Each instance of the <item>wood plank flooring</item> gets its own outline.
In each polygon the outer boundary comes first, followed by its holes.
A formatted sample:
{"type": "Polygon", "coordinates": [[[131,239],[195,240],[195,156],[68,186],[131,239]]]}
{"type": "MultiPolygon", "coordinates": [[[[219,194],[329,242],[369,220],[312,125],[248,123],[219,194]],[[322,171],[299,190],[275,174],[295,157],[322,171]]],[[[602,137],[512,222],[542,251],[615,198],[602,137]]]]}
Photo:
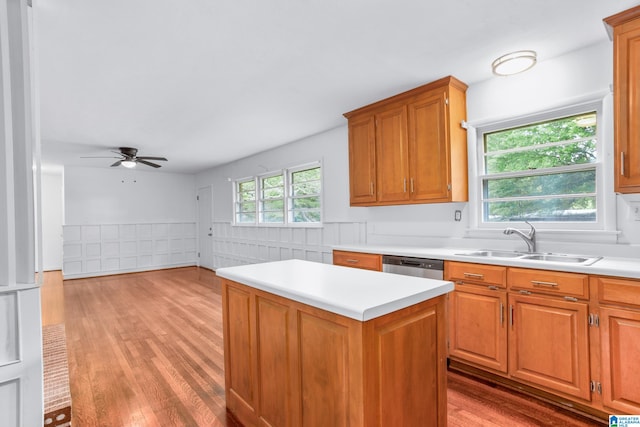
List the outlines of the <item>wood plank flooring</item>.
{"type": "MultiPolygon", "coordinates": [[[[72,425],[77,427],[188,426],[238,426],[225,412],[223,346],[220,288],[212,271],[195,268],[170,270],[64,281],[64,304],[72,399],[72,425]]],[[[458,374],[449,373],[449,426],[591,426],[600,425],[527,397],[485,384],[458,374]]]]}

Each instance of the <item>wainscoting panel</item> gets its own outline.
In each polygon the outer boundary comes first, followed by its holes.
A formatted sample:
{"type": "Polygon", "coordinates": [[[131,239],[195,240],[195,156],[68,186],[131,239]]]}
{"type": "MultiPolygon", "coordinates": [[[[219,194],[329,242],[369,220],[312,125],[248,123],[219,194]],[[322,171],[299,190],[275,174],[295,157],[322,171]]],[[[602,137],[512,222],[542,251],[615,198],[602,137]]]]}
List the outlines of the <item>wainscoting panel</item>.
{"type": "Polygon", "coordinates": [[[2,414],[2,419],[3,425],[10,426],[18,426],[22,424],[18,418],[20,413],[22,412],[20,406],[20,384],[18,379],[0,383],[0,414],[2,414]]]}
{"type": "Polygon", "coordinates": [[[17,362],[19,359],[19,352],[20,344],[18,340],[19,336],[18,301],[18,294],[16,290],[15,292],[6,292],[0,293],[0,315],[2,318],[0,334],[0,366],[17,362]]]}
{"type": "Polygon", "coordinates": [[[179,223],[112,224],[86,225],[64,225],[63,230],[63,274],[65,279],[85,277],[195,265],[197,261],[197,246],[196,223],[192,222],[179,223]]]}
{"type": "Polygon", "coordinates": [[[366,244],[366,223],[362,222],[334,223],[324,223],[322,227],[311,228],[260,226],[234,226],[227,222],[213,222],[213,266],[216,268],[289,259],[293,258],[326,263],[332,263],[332,249],[334,245],[353,244],[366,244]]]}

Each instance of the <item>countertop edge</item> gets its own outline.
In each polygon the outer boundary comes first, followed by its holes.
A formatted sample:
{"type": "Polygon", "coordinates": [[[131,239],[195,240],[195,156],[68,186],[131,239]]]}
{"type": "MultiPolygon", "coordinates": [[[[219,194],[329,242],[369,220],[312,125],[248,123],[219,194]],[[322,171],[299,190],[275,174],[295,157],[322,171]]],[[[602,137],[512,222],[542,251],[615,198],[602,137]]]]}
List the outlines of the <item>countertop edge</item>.
{"type": "MultiPolygon", "coordinates": [[[[220,268],[215,271],[217,276],[269,293],[336,314],[360,321],[367,321],[411,306],[445,294],[454,290],[454,282],[431,279],[419,279],[432,285],[409,295],[405,295],[361,309],[357,309],[343,301],[310,294],[287,287],[275,285],[269,281],[256,278],[254,274],[242,274],[243,267],[259,268],[258,265],[274,265],[278,263],[286,263],[286,261],[275,261],[277,262],[264,263],[233,267],[220,268]]],[[[335,266],[329,264],[317,263],[306,261],[301,262],[316,264],[333,268],[347,269],[350,275],[361,275],[365,277],[375,274],[383,274],[392,279],[401,282],[405,280],[413,281],[417,278],[413,277],[335,266]]]]}
{"type": "Polygon", "coordinates": [[[472,263],[504,266],[578,273],[636,279],[640,279],[640,259],[633,258],[605,257],[591,265],[580,265],[546,261],[537,261],[506,258],[493,258],[458,255],[460,253],[476,251],[480,248],[449,248],[398,246],[374,245],[336,245],[331,248],[337,250],[358,252],[374,254],[421,257],[472,263]]]}

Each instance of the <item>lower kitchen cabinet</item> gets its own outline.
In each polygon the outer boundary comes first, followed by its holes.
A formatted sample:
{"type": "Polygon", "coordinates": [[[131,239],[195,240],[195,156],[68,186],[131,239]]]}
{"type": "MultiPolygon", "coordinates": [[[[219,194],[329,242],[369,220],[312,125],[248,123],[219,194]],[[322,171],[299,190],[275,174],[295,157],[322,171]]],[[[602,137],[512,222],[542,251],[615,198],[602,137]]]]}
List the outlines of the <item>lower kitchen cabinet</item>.
{"type": "Polygon", "coordinates": [[[500,288],[456,283],[454,292],[450,294],[449,305],[449,355],[453,358],[457,358],[494,371],[505,374],[507,373],[507,329],[505,320],[507,303],[506,291],[500,288]]]}
{"type": "Polygon", "coordinates": [[[600,307],[601,346],[602,352],[601,388],[603,405],[624,413],[635,414],[640,414],[640,374],[639,370],[640,356],[640,312],[620,309],[600,307]]]}
{"type": "Polygon", "coordinates": [[[598,295],[601,366],[599,388],[602,394],[602,403],[607,411],[611,413],[617,413],[640,414],[640,370],[638,369],[640,361],[640,280],[603,277],[591,277],[591,283],[598,295]]]}
{"type": "Polygon", "coordinates": [[[588,303],[567,301],[551,297],[532,295],[509,294],[509,373],[511,377],[574,397],[589,401],[591,396],[590,387],[590,366],[588,332],[588,303]]]}
{"type": "Polygon", "coordinates": [[[376,271],[382,271],[382,255],[376,254],[365,253],[345,251],[333,250],[333,264],[336,265],[358,268],[376,271]]]}

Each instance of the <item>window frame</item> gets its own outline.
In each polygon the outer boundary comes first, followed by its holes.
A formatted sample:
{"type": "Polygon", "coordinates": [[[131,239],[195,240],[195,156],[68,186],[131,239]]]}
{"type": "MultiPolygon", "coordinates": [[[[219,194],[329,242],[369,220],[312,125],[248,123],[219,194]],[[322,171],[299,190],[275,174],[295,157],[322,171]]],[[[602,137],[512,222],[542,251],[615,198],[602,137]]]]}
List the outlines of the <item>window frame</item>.
{"type": "Polygon", "coordinates": [[[319,162],[318,163],[314,163],[302,165],[287,169],[287,202],[285,208],[286,210],[285,215],[289,224],[295,225],[304,224],[323,224],[323,178],[322,167],[319,162]],[[293,200],[300,197],[293,196],[293,173],[319,168],[320,178],[319,177],[320,187],[320,191],[316,194],[319,199],[320,205],[319,209],[320,219],[318,222],[297,222],[293,221],[293,215],[294,211],[293,204],[293,200]]]}
{"type": "Polygon", "coordinates": [[[232,180],[233,190],[233,219],[232,226],[263,227],[288,227],[317,228],[323,226],[324,212],[324,200],[323,196],[324,186],[324,181],[323,166],[321,161],[315,161],[307,163],[270,171],[253,176],[245,177],[232,180]],[[292,209],[291,205],[293,198],[291,192],[291,177],[293,173],[309,169],[317,168],[316,167],[320,168],[320,191],[318,194],[320,201],[320,222],[293,222],[291,215],[292,209]],[[263,180],[282,174],[284,187],[283,202],[283,222],[262,222],[262,213],[263,191],[262,184],[263,180]],[[255,204],[255,220],[252,222],[238,222],[238,187],[239,183],[250,181],[251,179],[255,182],[255,191],[256,195],[255,204]]]}
{"type": "MultiPolygon", "coordinates": [[[[596,162],[577,166],[573,170],[595,169],[596,222],[572,221],[535,221],[531,223],[539,230],[588,231],[601,231],[610,232],[615,230],[615,200],[612,183],[613,164],[610,160],[613,134],[612,129],[612,106],[604,99],[600,98],[506,119],[493,121],[477,125],[470,141],[470,154],[475,155],[475,161],[469,177],[470,185],[470,206],[473,214],[470,218],[469,231],[502,230],[508,226],[527,227],[522,221],[484,222],[483,182],[486,177],[484,161],[484,134],[515,128],[595,111],[597,120],[596,139],[596,162]]],[[[559,172],[566,171],[566,167],[559,167],[553,170],[559,172]]]]}

